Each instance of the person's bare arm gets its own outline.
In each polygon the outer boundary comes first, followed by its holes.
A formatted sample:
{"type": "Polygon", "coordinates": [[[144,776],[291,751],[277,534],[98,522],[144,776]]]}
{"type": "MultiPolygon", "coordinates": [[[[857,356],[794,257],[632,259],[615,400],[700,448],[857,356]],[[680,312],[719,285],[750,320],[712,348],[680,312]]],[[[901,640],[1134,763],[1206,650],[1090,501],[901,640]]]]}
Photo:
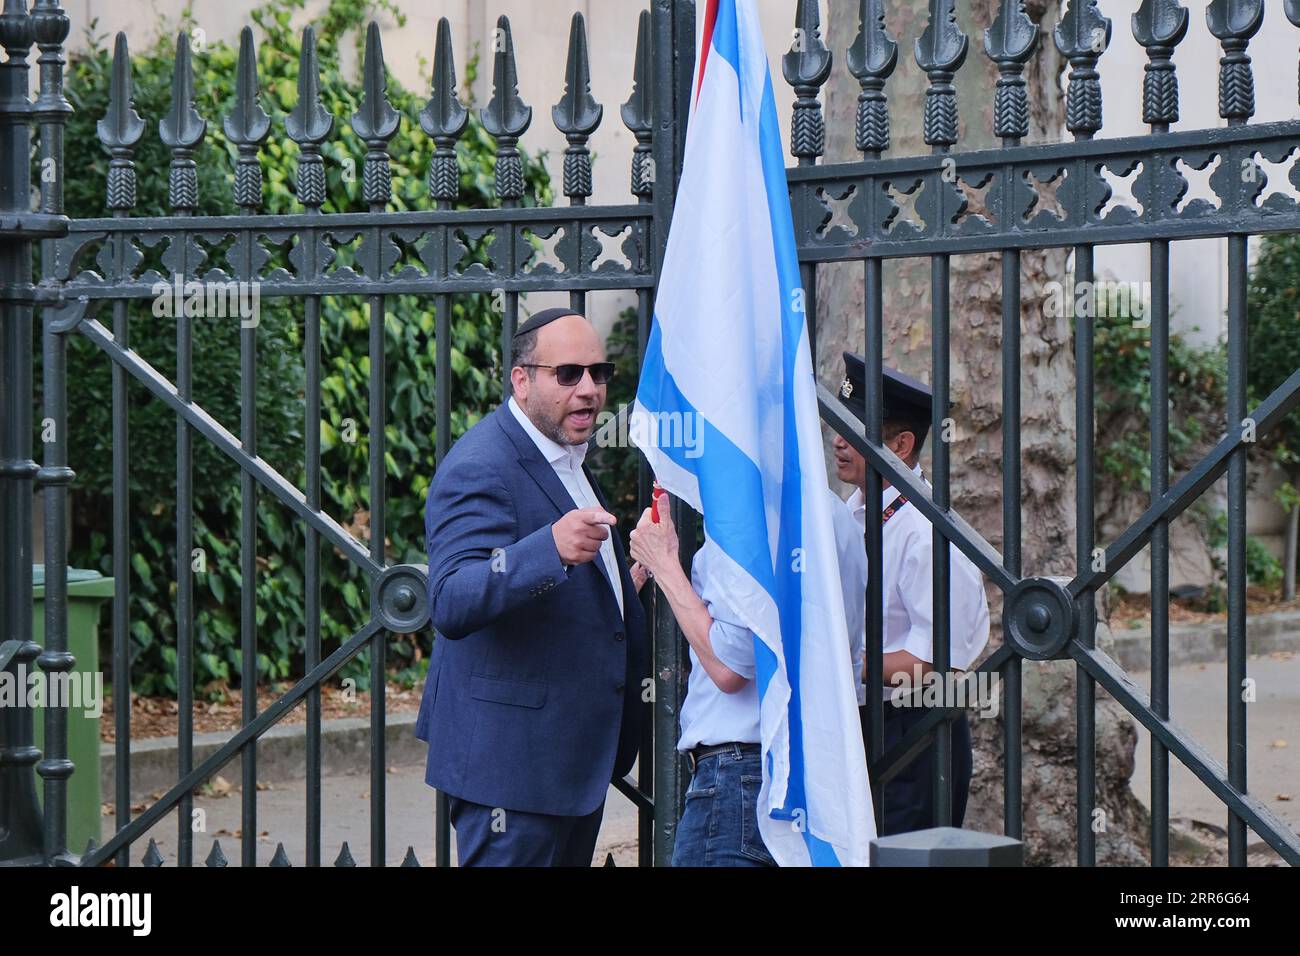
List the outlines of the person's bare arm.
{"type": "Polygon", "coordinates": [[[749,679],[730,669],[714,653],[710,636],[714,622],[705,604],[695,592],[678,559],[678,538],[665,507],[660,507],[660,523],[654,523],[647,508],[630,538],[631,553],[638,563],[647,568],[671,606],[675,619],[709,677],[722,692],[729,694],[737,693],[749,683],[749,679]]]}
{"type": "Polygon", "coordinates": [[[885,680],[887,684],[893,685],[899,681],[900,675],[905,675],[906,680],[913,681],[917,674],[916,667],[920,667],[919,675],[923,676],[934,669],[930,662],[922,660],[907,651],[895,651],[883,655],[885,680]]]}

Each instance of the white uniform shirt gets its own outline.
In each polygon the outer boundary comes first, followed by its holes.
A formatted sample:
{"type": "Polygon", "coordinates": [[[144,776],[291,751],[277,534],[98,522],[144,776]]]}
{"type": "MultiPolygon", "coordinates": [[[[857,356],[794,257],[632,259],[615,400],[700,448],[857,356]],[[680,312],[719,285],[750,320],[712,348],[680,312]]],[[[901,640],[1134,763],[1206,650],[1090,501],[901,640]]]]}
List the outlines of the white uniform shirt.
{"type": "MultiPolygon", "coordinates": [[[[755,677],[754,636],[727,604],[721,602],[710,567],[722,557],[717,545],[706,535],[704,544],[696,554],[692,566],[692,586],[706,606],[714,622],[708,633],[714,655],[728,668],[749,681],[736,694],[723,693],[705,671],[692,647],[690,651],[691,669],[680,718],[681,732],[677,749],[683,752],[702,746],[734,742],[760,743],[759,702],[755,677]]],[[[845,503],[829,491],[849,636],[849,649],[860,706],[866,699],[860,679],[864,658],[864,624],[866,565],[861,533],[845,503]]]]}
{"type": "MultiPolygon", "coordinates": [[[[582,468],[588,446],[584,443],[577,445],[562,445],[541,433],[512,398],[507,401],[510,410],[551,466],[578,508],[601,507],[599,502],[582,468]]],[[[609,527],[610,534],[601,545],[599,554],[603,563],[621,615],[624,611],[623,591],[613,541],[614,528],[609,527]]]]}
{"type": "MultiPolygon", "coordinates": [[[[905,650],[922,661],[933,662],[932,574],[934,552],[931,522],[909,501],[885,523],[882,533],[883,582],[883,653],[905,650]]],[[[989,634],[989,612],[982,574],[955,544],[950,549],[950,664],[955,668],[967,671],[985,647],[989,634]]],[[[863,492],[858,488],[846,501],[860,530],[865,533],[866,507],[863,492]]],[[[893,486],[883,489],[882,510],[889,507],[901,493],[893,486]]],[[[918,465],[912,473],[922,476],[918,465]]],[[[886,697],[893,690],[886,686],[886,697]]]]}

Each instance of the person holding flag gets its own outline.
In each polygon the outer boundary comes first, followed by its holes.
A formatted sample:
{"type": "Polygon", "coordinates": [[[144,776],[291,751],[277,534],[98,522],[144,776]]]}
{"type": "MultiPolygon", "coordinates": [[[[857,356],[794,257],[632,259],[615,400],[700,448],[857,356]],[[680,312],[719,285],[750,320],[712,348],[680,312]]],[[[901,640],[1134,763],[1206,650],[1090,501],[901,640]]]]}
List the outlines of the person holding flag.
{"type": "MultiPolygon", "coordinates": [[[[756,683],[754,634],[743,624],[744,616],[727,604],[726,575],[714,570],[727,559],[708,536],[695,556],[689,581],[678,560],[679,543],[664,496],[656,496],[655,508],[646,510],[630,536],[630,551],[637,564],[656,580],[689,644],[691,666],[686,697],[682,705],[677,750],[686,757],[692,774],[671,860],[674,867],[776,865],[762,838],[757,822],[757,808],[762,778],[760,759],[761,734],[759,700],[756,683]]],[[[845,608],[857,610],[848,657],[855,672],[860,671],[864,652],[863,608],[866,567],[860,532],[847,506],[830,492],[845,608]]]]}
{"type": "MultiPolygon", "coordinates": [[[[874,818],[857,709],[857,676],[850,656],[832,499],[828,485],[785,169],[771,79],[754,0],[709,0],[681,176],[630,431],[663,487],[702,514],[706,541],[694,568],[702,593],[687,595],[680,579],[667,585],[692,621],[694,657],[720,692],[749,693],[748,711],[757,710],[757,733],[740,734],[740,719],[725,725],[729,744],[759,743],[743,777],[760,777],[754,819],[763,848],[778,865],[867,865],[874,818]],[[703,439],[698,448],[679,448],[688,420],[703,439]],[[731,645],[747,640],[752,648],[752,665],[731,645]]],[[[636,544],[645,564],[663,544],[643,521],[636,544]]],[[[649,566],[663,590],[668,567],[649,566]]],[[[730,751],[739,762],[747,757],[743,746],[730,751]]],[[[757,856],[757,840],[742,844],[757,856]]]]}

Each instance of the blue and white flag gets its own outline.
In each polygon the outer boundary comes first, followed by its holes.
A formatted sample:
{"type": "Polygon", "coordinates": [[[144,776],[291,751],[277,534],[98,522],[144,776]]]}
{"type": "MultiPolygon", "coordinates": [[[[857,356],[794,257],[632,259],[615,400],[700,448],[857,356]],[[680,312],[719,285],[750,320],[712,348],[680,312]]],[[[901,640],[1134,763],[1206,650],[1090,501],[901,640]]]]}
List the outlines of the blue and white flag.
{"type": "Polygon", "coordinates": [[[710,0],[679,188],[631,428],[662,486],[702,513],[706,533],[724,556],[716,565],[728,603],[754,634],[764,765],[758,824],[765,844],[780,865],[866,865],[875,828],[859,720],[815,390],[782,148],[770,75],[754,0],[710,0]],[[674,440],[694,421],[697,447],[674,440]]]}

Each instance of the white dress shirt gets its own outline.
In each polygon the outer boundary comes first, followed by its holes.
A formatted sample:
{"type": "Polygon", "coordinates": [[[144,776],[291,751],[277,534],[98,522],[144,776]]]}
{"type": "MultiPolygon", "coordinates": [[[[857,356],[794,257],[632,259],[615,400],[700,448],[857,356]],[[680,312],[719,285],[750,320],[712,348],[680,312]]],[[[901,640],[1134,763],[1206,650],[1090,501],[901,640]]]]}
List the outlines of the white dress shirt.
{"type": "MultiPolygon", "coordinates": [[[[714,584],[713,563],[723,559],[717,546],[707,534],[703,545],[696,554],[692,566],[692,585],[714,620],[708,635],[714,655],[733,672],[748,679],[748,683],[734,695],[722,692],[704,670],[693,648],[689,649],[691,665],[687,690],[680,717],[681,733],[677,747],[682,753],[696,747],[734,742],[760,743],[759,701],[755,679],[754,633],[742,624],[730,606],[723,602],[714,584]]],[[[866,565],[861,532],[844,502],[828,490],[839,559],[850,655],[859,705],[865,703],[865,690],[860,679],[864,658],[866,565]]]]}
{"type": "Polygon", "coordinates": [[[686,694],[680,714],[681,732],[677,746],[678,751],[685,752],[700,746],[734,742],[760,743],[760,707],[755,676],[754,636],[726,603],[721,602],[710,566],[721,559],[721,551],[708,535],[694,557],[691,575],[692,585],[714,620],[708,635],[714,655],[732,671],[748,680],[742,689],[732,695],[722,692],[703,668],[693,647],[689,649],[691,666],[686,694]]]}
{"type": "MultiPolygon", "coordinates": [[[[561,445],[539,431],[511,396],[508,402],[509,409],[551,466],[578,508],[602,507],[582,468],[588,447],[586,443],[575,445],[561,445]]],[[[601,545],[599,555],[608,574],[608,580],[615,596],[621,617],[624,612],[624,596],[614,547],[613,534],[617,533],[614,527],[608,527],[609,535],[601,545]]]]}
{"type": "MultiPolygon", "coordinates": [[[[895,512],[882,529],[883,587],[883,653],[905,650],[922,661],[933,662],[932,573],[934,553],[931,522],[910,502],[895,512]]],[[[986,645],[989,634],[989,612],[982,574],[955,544],[950,550],[950,664],[960,670],[968,670],[986,645]]],[[[859,528],[865,533],[866,507],[863,492],[858,488],[846,501],[859,528]]],[[[882,509],[889,507],[901,494],[893,485],[883,490],[882,509]]],[[[921,477],[919,465],[912,472],[921,477]]],[[[885,687],[887,697],[893,688],[885,687]]]]}
{"type": "Polygon", "coordinates": [[[828,494],[832,501],[832,512],[841,577],[842,595],[847,623],[854,678],[859,707],[865,704],[865,686],[862,681],[865,659],[865,619],[867,568],[862,527],[855,522],[853,513],[846,503],[828,489],[828,494]]]}

